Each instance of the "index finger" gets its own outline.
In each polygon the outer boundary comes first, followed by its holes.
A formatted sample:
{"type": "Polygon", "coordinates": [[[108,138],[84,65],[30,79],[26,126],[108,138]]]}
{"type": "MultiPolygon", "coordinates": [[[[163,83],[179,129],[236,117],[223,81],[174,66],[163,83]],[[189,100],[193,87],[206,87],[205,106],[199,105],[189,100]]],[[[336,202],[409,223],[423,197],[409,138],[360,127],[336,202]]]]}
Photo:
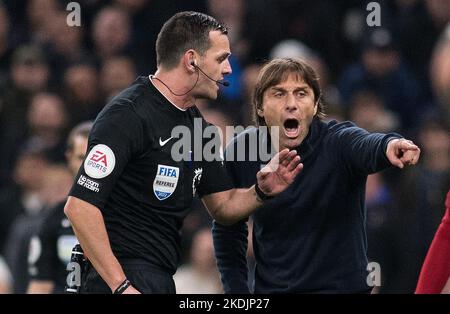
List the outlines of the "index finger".
{"type": "Polygon", "coordinates": [[[419,148],[418,146],[412,143],[410,143],[406,141],[401,141],[398,143],[399,147],[399,148],[409,150],[418,150],[419,148]]]}

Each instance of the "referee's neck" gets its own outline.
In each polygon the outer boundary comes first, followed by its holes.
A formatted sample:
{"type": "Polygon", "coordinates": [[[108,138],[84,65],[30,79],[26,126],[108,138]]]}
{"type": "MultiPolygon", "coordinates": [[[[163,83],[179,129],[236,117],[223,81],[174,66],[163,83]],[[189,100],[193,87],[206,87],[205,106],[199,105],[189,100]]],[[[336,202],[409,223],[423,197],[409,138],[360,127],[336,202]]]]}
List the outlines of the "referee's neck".
{"type": "Polygon", "coordinates": [[[179,109],[184,111],[191,107],[195,105],[195,98],[193,97],[191,92],[195,86],[193,86],[197,83],[190,78],[185,75],[183,75],[179,70],[175,69],[174,70],[165,72],[158,70],[154,75],[150,75],[150,79],[152,83],[164,97],[176,107],[179,109]]]}

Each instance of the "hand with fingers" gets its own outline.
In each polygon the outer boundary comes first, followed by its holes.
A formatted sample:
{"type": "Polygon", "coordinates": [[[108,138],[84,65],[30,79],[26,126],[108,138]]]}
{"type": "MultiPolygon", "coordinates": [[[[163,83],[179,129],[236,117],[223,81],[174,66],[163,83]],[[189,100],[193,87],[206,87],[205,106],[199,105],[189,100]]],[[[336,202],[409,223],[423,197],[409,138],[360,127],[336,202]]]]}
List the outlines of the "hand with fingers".
{"type": "Polygon", "coordinates": [[[261,191],[268,196],[273,196],[282,192],[292,183],[297,175],[303,167],[303,165],[300,161],[300,157],[295,150],[289,151],[289,149],[284,149],[275,155],[268,164],[257,173],[257,183],[261,191]]]}
{"type": "Polygon", "coordinates": [[[404,139],[394,139],[389,142],[387,147],[386,154],[387,157],[391,163],[393,165],[402,169],[406,166],[415,165],[418,161],[420,157],[420,148],[411,141],[404,139]]]}

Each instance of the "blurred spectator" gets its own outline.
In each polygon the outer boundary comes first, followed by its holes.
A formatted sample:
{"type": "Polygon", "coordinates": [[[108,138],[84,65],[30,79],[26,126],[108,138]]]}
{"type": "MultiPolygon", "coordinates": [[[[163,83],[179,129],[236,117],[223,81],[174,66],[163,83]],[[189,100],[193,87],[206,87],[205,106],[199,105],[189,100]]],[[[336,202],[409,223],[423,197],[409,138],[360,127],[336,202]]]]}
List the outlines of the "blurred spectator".
{"type": "Polygon", "coordinates": [[[67,102],[68,115],[70,119],[70,126],[74,126],[83,121],[96,119],[95,118],[102,108],[104,101],[101,96],[99,82],[99,75],[95,67],[87,63],[72,64],[64,74],[64,88],[65,96],[64,98],[67,102]]]}
{"type": "Polygon", "coordinates": [[[267,59],[269,54],[270,49],[283,34],[280,21],[279,9],[275,1],[271,0],[267,0],[263,1],[259,0],[233,0],[229,1],[207,0],[206,2],[208,11],[207,13],[211,14],[229,27],[229,36],[232,49],[235,60],[238,65],[244,67],[250,63],[260,62],[267,59]]]}
{"type": "Polygon", "coordinates": [[[396,185],[395,196],[399,208],[390,225],[389,237],[392,244],[392,257],[388,264],[394,268],[393,276],[384,288],[384,292],[393,293],[414,293],[421,267],[436,230],[444,213],[442,206],[446,192],[450,184],[450,131],[447,125],[438,119],[434,118],[426,121],[421,127],[418,138],[423,153],[421,161],[415,169],[410,169],[396,185]]]}
{"type": "Polygon", "coordinates": [[[407,130],[411,130],[416,126],[423,109],[423,105],[420,98],[422,95],[420,87],[407,67],[402,63],[400,54],[394,44],[395,40],[392,33],[386,29],[382,28],[377,28],[368,33],[365,37],[361,59],[358,63],[348,66],[340,78],[339,87],[344,104],[348,105],[353,95],[357,92],[363,90],[370,89],[380,96],[388,109],[396,113],[401,118],[401,127],[407,130]]]}
{"type": "Polygon", "coordinates": [[[182,265],[178,270],[174,276],[177,294],[212,294],[223,293],[220,282],[219,273],[215,263],[214,250],[211,231],[208,227],[200,230],[194,236],[191,248],[190,260],[188,264],[182,265]]]}
{"type": "Polygon", "coordinates": [[[28,45],[17,48],[12,55],[10,75],[10,80],[4,89],[4,93],[0,95],[2,99],[2,105],[0,118],[2,119],[0,127],[4,127],[0,131],[7,132],[16,132],[24,126],[25,122],[25,114],[28,109],[29,100],[33,93],[40,91],[46,88],[50,74],[46,59],[42,50],[37,46],[28,45]]]}
{"type": "Polygon", "coordinates": [[[77,173],[84,159],[87,148],[88,136],[92,126],[92,122],[83,122],[72,129],[68,137],[66,154],[67,168],[60,172],[59,176],[53,176],[53,179],[60,182],[46,182],[47,190],[44,186],[44,195],[48,193],[47,204],[52,205],[46,214],[32,239],[41,249],[36,252],[30,251],[28,256],[29,272],[31,279],[27,292],[30,293],[63,293],[67,275],[66,266],[70,260],[72,248],[78,242],[75,236],[70,223],[64,213],[64,207],[68,193],[65,189],[71,186],[73,179],[77,173]],[[55,191],[55,183],[58,184],[56,189],[61,191],[55,191]],[[65,180],[69,180],[68,184],[66,183],[62,184],[65,180]],[[65,175],[65,178],[58,178],[65,175]],[[69,177],[66,176],[70,173],[69,177]]]}
{"type": "Polygon", "coordinates": [[[132,30],[131,35],[131,44],[129,53],[138,71],[137,75],[147,75],[156,71],[156,58],[155,49],[156,37],[164,22],[177,12],[185,10],[190,10],[202,12],[206,12],[205,5],[205,1],[191,0],[173,0],[169,1],[163,0],[113,0],[116,5],[127,12],[130,17],[132,30]]]}
{"type": "Polygon", "coordinates": [[[11,71],[11,76],[13,83],[13,87],[17,88],[21,92],[34,92],[46,89],[50,74],[46,57],[42,49],[39,46],[27,45],[19,47],[15,50],[12,58],[11,71]]]}
{"type": "Polygon", "coordinates": [[[255,121],[253,121],[253,111],[252,113],[254,107],[252,103],[254,88],[256,84],[259,73],[262,66],[263,65],[254,63],[255,64],[249,64],[244,70],[242,76],[242,89],[243,87],[242,103],[240,111],[236,120],[240,124],[246,126],[251,125],[255,125],[255,121]]]}
{"type": "Polygon", "coordinates": [[[372,293],[377,293],[381,292],[386,282],[389,284],[395,270],[393,266],[390,262],[392,262],[392,240],[388,228],[389,222],[395,215],[396,211],[395,203],[393,197],[393,192],[386,182],[382,173],[376,173],[368,176],[366,186],[366,204],[367,214],[366,221],[368,248],[368,261],[379,263],[381,270],[381,287],[376,287],[372,293]]]}
{"type": "MultiPolygon", "coordinates": [[[[11,53],[11,49],[9,39],[10,23],[8,13],[5,7],[4,7],[0,1],[0,89],[5,83],[5,82],[9,68],[9,65],[11,53]]],[[[2,110],[0,105],[0,117],[2,110]]]]}
{"type": "Polygon", "coordinates": [[[9,269],[2,256],[0,254],[0,294],[7,294],[12,292],[11,285],[12,287],[12,278],[9,269]]]}
{"type": "Polygon", "coordinates": [[[396,20],[398,24],[398,32],[399,36],[398,41],[402,54],[419,81],[420,85],[424,87],[428,97],[431,96],[431,89],[428,69],[433,48],[439,36],[442,32],[445,26],[446,22],[450,21],[450,14],[449,1],[433,0],[418,1],[418,0],[411,1],[397,0],[396,2],[398,9],[396,20]]]}
{"type": "Polygon", "coordinates": [[[73,177],[68,169],[64,166],[59,165],[57,166],[53,166],[48,169],[45,174],[45,179],[41,188],[41,194],[46,207],[53,207],[59,203],[66,200],[71,187],[73,183],[73,177]]]}
{"type": "Polygon", "coordinates": [[[28,267],[28,259],[31,259],[38,254],[39,246],[35,241],[31,241],[32,235],[36,233],[37,229],[41,222],[46,211],[57,202],[65,199],[72,184],[72,177],[65,167],[59,166],[51,166],[45,170],[42,176],[42,186],[39,190],[39,197],[43,205],[39,211],[32,213],[26,213],[16,218],[11,227],[6,244],[5,253],[5,257],[14,279],[14,293],[25,293],[29,282],[28,267]]]}
{"type": "Polygon", "coordinates": [[[43,93],[38,93],[32,99],[27,116],[29,131],[27,138],[25,139],[25,143],[29,143],[33,146],[39,147],[43,150],[50,161],[56,162],[60,162],[64,161],[64,149],[65,133],[67,130],[67,117],[65,105],[57,94],[43,93]]]}
{"type": "Polygon", "coordinates": [[[278,21],[282,26],[282,35],[278,38],[295,38],[301,41],[314,50],[319,52],[330,66],[332,73],[335,74],[341,69],[343,63],[342,54],[342,46],[340,43],[340,38],[339,15],[338,6],[335,1],[325,0],[305,1],[307,0],[277,0],[276,3],[280,11],[282,18],[278,21]]]}
{"type": "Polygon", "coordinates": [[[388,133],[397,130],[399,126],[399,121],[397,115],[386,109],[381,98],[375,93],[371,91],[359,91],[354,94],[351,100],[348,115],[348,119],[356,124],[360,127],[365,129],[370,132],[388,133]]]}
{"type": "Polygon", "coordinates": [[[431,63],[431,78],[435,94],[438,104],[448,123],[450,123],[450,21],[445,31],[444,31],[440,40],[437,44],[435,48],[431,63]]]}
{"type": "Polygon", "coordinates": [[[195,234],[201,229],[210,228],[212,221],[211,217],[208,212],[201,200],[196,196],[193,200],[192,209],[186,218],[183,224],[182,229],[182,233],[183,235],[181,244],[182,254],[181,252],[180,264],[189,263],[191,253],[190,252],[195,234]]]}
{"type": "Polygon", "coordinates": [[[100,74],[100,82],[102,93],[104,96],[106,102],[113,97],[120,91],[127,87],[135,80],[137,76],[135,67],[132,60],[127,57],[121,57],[117,56],[105,60],[102,66],[100,74]]]}
{"type": "Polygon", "coordinates": [[[92,34],[95,52],[98,58],[104,59],[125,53],[130,43],[131,22],[128,14],[123,10],[118,7],[110,6],[101,9],[94,19],[92,34]]]}
{"type": "Polygon", "coordinates": [[[247,64],[264,61],[269,57],[269,50],[282,35],[278,9],[274,1],[246,0],[233,0],[229,1],[211,0],[206,0],[209,15],[210,14],[228,26],[228,34],[233,53],[229,59],[233,72],[227,76],[230,86],[221,90],[219,102],[223,103],[227,107],[231,107],[228,113],[237,118],[241,109],[239,103],[243,98],[242,73],[244,68],[247,64]],[[266,22],[271,20],[271,24],[266,22]]]}
{"type": "Polygon", "coordinates": [[[436,0],[426,0],[425,2],[427,10],[427,11],[431,17],[434,24],[437,28],[442,30],[450,20],[450,2],[448,1],[436,0]]]}
{"type": "Polygon", "coordinates": [[[210,14],[223,23],[228,26],[228,36],[233,52],[229,59],[229,61],[233,70],[231,74],[226,77],[230,84],[227,88],[223,88],[221,92],[223,97],[227,98],[230,101],[236,101],[240,99],[241,95],[241,82],[242,64],[247,60],[249,49],[249,40],[244,36],[246,36],[245,32],[247,24],[245,19],[247,7],[246,2],[242,0],[231,0],[227,1],[215,0],[207,0],[208,14],[210,14]]]}
{"type": "Polygon", "coordinates": [[[72,64],[81,62],[84,60],[94,59],[90,52],[87,51],[83,45],[84,33],[84,24],[82,23],[80,27],[72,27],[67,25],[67,11],[62,11],[54,15],[47,31],[49,38],[46,47],[48,51],[50,64],[52,71],[52,82],[54,85],[58,85],[62,79],[67,68],[72,64]]]}
{"type": "MultiPolygon", "coordinates": [[[[378,229],[383,226],[386,222],[388,216],[393,210],[394,205],[392,197],[392,192],[386,183],[381,173],[376,173],[368,176],[366,187],[366,191],[365,196],[367,211],[367,223],[369,231],[378,229]]],[[[370,251],[370,244],[369,249],[370,251]]]]}
{"type": "Polygon", "coordinates": [[[30,32],[31,40],[36,43],[43,44],[48,43],[50,39],[51,35],[49,30],[57,13],[59,9],[59,4],[57,0],[30,0],[26,2],[26,10],[28,26],[28,31],[30,32]]]}
{"type": "Polygon", "coordinates": [[[11,183],[0,189],[0,230],[4,230],[0,234],[0,252],[4,252],[4,248],[6,244],[6,238],[13,222],[16,217],[24,213],[33,214],[40,211],[44,205],[44,201],[40,191],[42,185],[45,178],[45,172],[48,166],[48,162],[42,152],[32,147],[22,149],[24,150],[19,153],[13,172],[13,179],[11,183]]]}
{"type": "Polygon", "coordinates": [[[0,230],[4,230],[0,234],[0,252],[4,252],[4,248],[6,244],[6,238],[13,222],[18,216],[24,213],[33,214],[42,210],[44,204],[44,200],[40,192],[45,178],[45,172],[48,166],[48,162],[42,152],[32,147],[28,147],[19,153],[13,173],[13,181],[0,190],[0,230]]]}
{"type": "Polygon", "coordinates": [[[235,122],[226,114],[220,111],[214,107],[205,107],[203,108],[199,108],[205,120],[210,123],[216,126],[220,129],[221,134],[221,143],[223,150],[228,142],[228,141],[232,139],[234,135],[231,128],[226,126],[234,126],[235,122]]]}
{"type": "Polygon", "coordinates": [[[27,113],[30,101],[33,94],[46,88],[49,77],[49,70],[46,59],[42,50],[36,46],[21,46],[15,50],[12,57],[11,72],[11,80],[5,88],[4,94],[0,96],[2,104],[2,108],[0,116],[0,150],[2,154],[0,157],[0,186],[10,179],[11,170],[13,166],[17,152],[17,149],[27,132],[27,113]]]}
{"type": "Polygon", "coordinates": [[[50,37],[49,41],[50,41],[52,51],[55,56],[66,58],[65,62],[76,61],[80,59],[80,55],[83,51],[82,42],[83,36],[82,27],[72,27],[67,24],[67,11],[62,11],[64,12],[59,12],[53,16],[50,26],[48,30],[48,34],[50,37]]]}
{"type": "Polygon", "coordinates": [[[247,9],[247,3],[243,0],[231,0],[227,1],[215,0],[207,0],[208,12],[217,19],[229,27],[228,34],[230,42],[230,46],[233,47],[233,54],[235,54],[239,60],[246,60],[249,48],[249,41],[245,36],[246,22],[245,18],[247,9]]]}

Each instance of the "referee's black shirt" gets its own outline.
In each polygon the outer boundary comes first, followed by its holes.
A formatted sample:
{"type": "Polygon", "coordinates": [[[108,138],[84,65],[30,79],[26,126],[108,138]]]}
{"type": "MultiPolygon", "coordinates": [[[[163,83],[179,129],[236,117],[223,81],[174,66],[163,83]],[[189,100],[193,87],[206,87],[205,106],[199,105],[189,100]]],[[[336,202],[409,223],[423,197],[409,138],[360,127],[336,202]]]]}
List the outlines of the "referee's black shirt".
{"type": "Polygon", "coordinates": [[[89,137],[88,152],[73,185],[70,195],[86,201],[99,208],[102,212],[113,252],[118,259],[125,258],[140,258],[173,274],[176,270],[180,256],[180,230],[183,220],[189,212],[193,196],[196,192],[201,196],[230,189],[232,186],[221,161],[206,162],[201,156],[196,156],[197,151],[193,142],[189,160],[174,161],[171,154],[172,146],[179,140],[171,136],[173,127],[185,126],[190,130],[192,135],[198,134],[208,125],[204,120],[199,124],[193,120],[202,116],[195,106],[185,110],[179,109],[161,94],[148,77],[139,77],[132,85],[117,96],[102,110],[95,121],[89,137]]]}

